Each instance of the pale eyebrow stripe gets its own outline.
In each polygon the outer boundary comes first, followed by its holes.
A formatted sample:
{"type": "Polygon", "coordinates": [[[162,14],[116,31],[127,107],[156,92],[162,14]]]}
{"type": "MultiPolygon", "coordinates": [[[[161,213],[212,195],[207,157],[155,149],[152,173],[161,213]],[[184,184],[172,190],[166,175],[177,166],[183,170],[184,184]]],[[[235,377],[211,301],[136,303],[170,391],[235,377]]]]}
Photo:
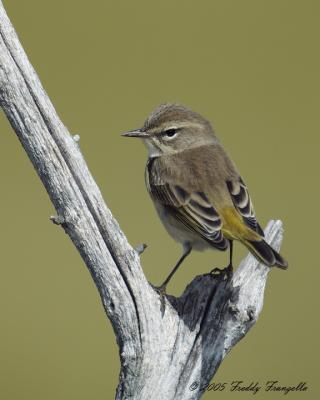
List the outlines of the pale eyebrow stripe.
{"type": "Polygon", "coordinates": [[[179,129],[187,127],[202,127],[202,125],[196,122],[192,122],[180,123],[178,121],[174,121],[170,123],[171,124],[165,123],[159,127],[154,128],[149,130],[150,133],[153,134],[159,134],[167,130],[172,129],[179,129]]]}

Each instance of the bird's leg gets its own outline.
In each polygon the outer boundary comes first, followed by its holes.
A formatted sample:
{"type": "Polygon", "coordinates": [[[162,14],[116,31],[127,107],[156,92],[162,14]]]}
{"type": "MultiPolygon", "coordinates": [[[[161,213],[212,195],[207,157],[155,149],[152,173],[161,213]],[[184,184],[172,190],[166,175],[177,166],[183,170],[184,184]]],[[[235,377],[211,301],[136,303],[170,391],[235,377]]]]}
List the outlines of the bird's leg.
{"type": "Polygon", "coordinates": [[[187,242],[183,246],[183,253],[182,255],[176,264],[173,269],[163,283],[158,287],[154,287],[155,290],[159,293],[161,297],[162,307],[161,307],[164,312],[164,296],[166,293],[166,287],[171,279],[182,263],[185,259],[191,252],[192,248],[191,244],[187,242]]]}
{"type": "Polygon", "coordinates": [[[229,256],[229,263],[227,267],[223,269],[217,268],[217,267],[211,270],[210,273],[211,274],[222,274],[228,278],[226,279],[231,279],[233,275],[233,265],[232,261],[233,255],[233,240],[229,240],[229,251],[230,249],[229,256]]]}
{"type": "Polygon", "coordinates": [[[186,243],[183,247],[183,253],[182,255],[176,264],[173,269],[165,280],[157,289],[162,292],[165,293],[166,287],[173,276],[180,266],[184,260],[190,253],[192,249],[191,245],[188,243],[186,243]]]}
{"type": "Polygon", "coordinates": [[[230,278],[232,278],[233,274],[233,264],[232,260],[233,256],[233,240],[229,240],[229,246],[230,250],[229,255],[229,264],[226,268],[227,277],[230,278]]]}

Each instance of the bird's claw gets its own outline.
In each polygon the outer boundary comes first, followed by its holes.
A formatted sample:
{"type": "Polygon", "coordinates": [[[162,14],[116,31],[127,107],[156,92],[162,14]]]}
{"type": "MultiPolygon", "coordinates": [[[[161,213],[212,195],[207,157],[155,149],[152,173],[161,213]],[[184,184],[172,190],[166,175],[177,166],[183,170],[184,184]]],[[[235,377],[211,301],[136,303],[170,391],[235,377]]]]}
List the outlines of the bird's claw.
{"type": "Polygon", "coordinates": [[[228,280],[232,279],[233,275],[233,269],[232,265],[228,265],[227,267],[222,269],[217,267],[212,269],[209,273],[214,276],[220,276],[224,279],[228,280]]]}
{"type": "Polygon", "coordinates": [[[160,298],[160,300],[161,304],[160,309],[162,315],[162,317],[165,311],[165,303],[166,289],[166,285],[162,285],[159,287],[154,286],[152,285],[155,291],[159,294],[160,298]]]}

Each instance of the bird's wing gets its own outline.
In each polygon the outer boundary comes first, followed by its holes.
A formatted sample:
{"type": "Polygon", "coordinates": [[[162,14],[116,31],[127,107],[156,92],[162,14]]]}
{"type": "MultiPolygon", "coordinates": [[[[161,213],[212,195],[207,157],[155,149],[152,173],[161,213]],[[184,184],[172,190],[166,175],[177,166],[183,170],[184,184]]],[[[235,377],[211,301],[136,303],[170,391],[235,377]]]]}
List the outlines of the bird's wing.
{"type": "Polygon", "coordinates": [[[240,177],[238,180],[227,181],[226,183],[234,205],[235,207],[242,217],[246,225],[254,231],[263,237],[264,237],[264,233],[255,216],[254,210],[247,187],[240,177]]]}
{"type": "Polygon", "coordinates": [[[211,244],[217,249],[224,250],[228,247],[228,242],[223,235],[221,230],[222,224],[218,214],[203,192],[197,191],[190,193],[180,186],[171,182],[167,182],[154,175],[148,175],[146,181],[147,187],[153,198],[159,202],[178,220],[189,230],[197,233],[205,240],[211,244]]]}

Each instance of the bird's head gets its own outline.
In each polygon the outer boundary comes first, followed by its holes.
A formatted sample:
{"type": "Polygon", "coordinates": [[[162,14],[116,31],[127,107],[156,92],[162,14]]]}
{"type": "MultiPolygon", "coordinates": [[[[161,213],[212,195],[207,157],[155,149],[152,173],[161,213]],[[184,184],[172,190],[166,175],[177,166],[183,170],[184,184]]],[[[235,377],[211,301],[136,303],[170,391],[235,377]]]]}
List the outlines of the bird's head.
{"type": "Polygon", "coordinates": [[[143,139],[148,149],[150,157],[178,153],[196,147],[208,144],[217,143],[217,139],[209,122],[200,115],[184,106],[176,104],[164,104],[157,107],[149,116],[146,120],[142,128],[123,133],[122,136],[129,137],[137,137],[143,139]]]}

